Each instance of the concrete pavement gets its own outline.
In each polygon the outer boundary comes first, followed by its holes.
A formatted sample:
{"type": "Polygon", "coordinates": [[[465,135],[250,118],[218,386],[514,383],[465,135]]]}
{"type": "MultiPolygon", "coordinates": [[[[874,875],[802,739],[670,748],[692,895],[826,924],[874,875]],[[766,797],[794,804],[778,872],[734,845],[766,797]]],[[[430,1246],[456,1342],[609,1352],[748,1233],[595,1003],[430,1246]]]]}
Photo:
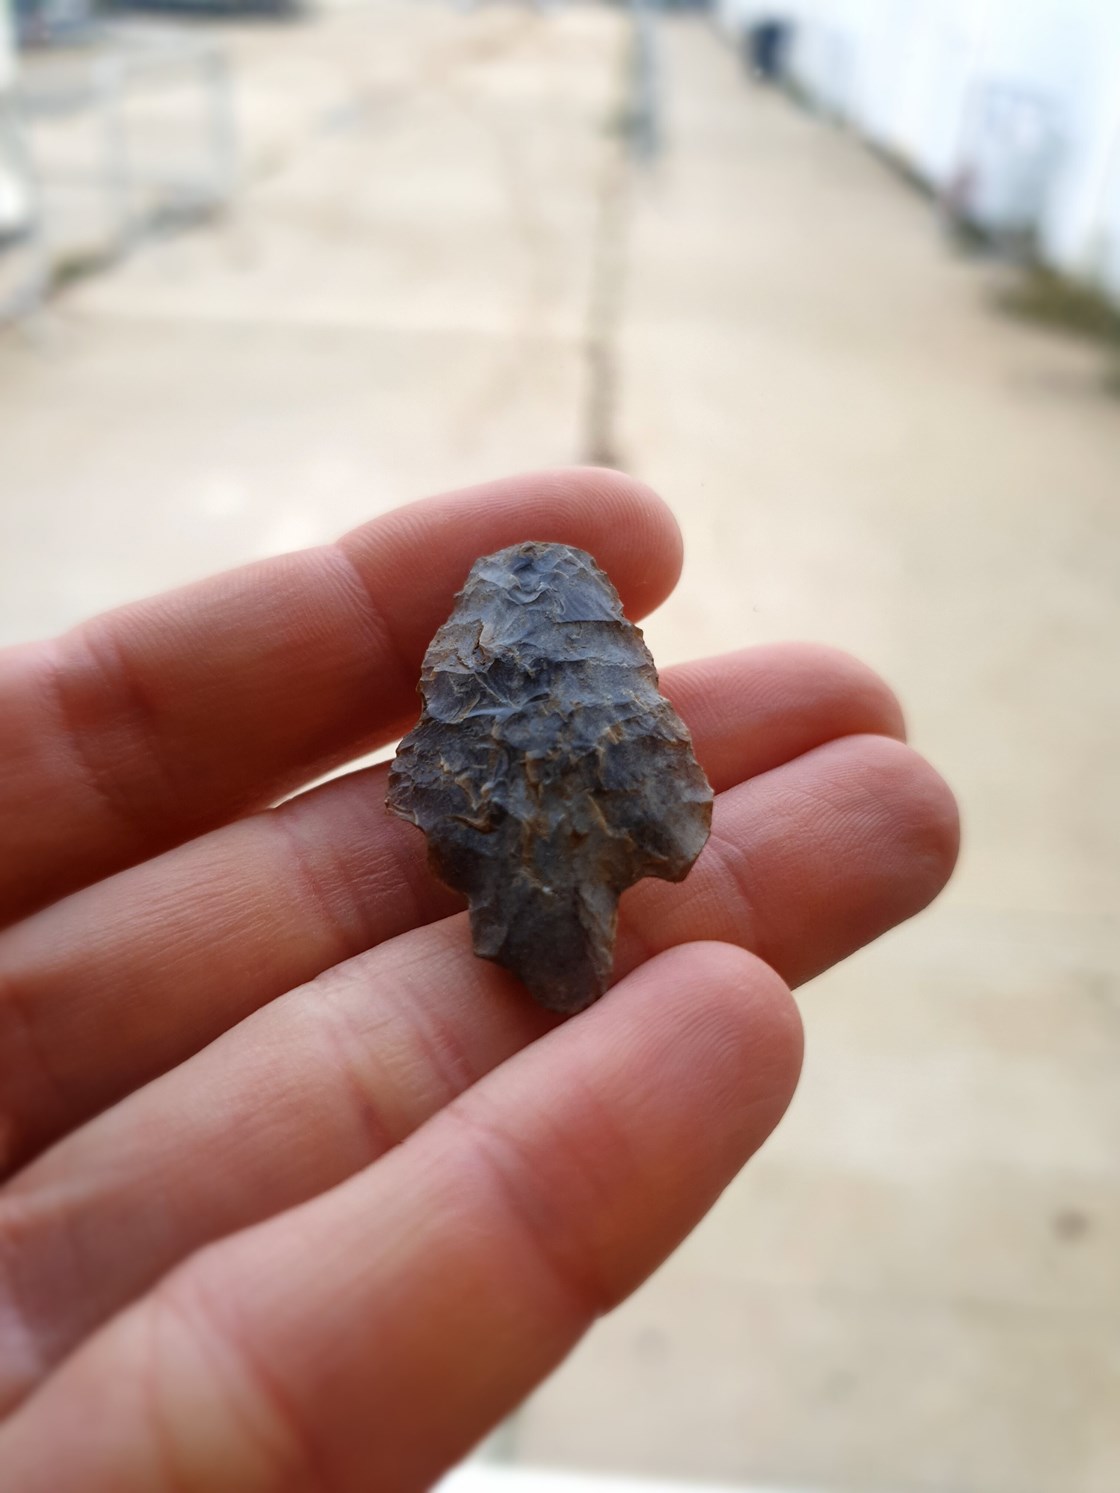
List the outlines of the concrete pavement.
{"type": "Polygon", "coordinates": [[[316,540],[413,495],[521,467],[586,458],[593,437],[671,498],[682,517],[689,557],[682,589],[646,630],[661,661],[775,637],[812,636],[855,650],[888,674],[908,706],[915,742],[942,767],[963,801],[966,846],[959,878],[938,908],[804,991],[809,1054],[801,1094],[780,1132],[693,1238],[523,1409],[503,1442],[517,1458],[629,1472],[882,1493],[1110,1493],[1120,1485],[1120,1005],[1118,695],[1120,408],[1103,395],[1095,355],[996,317],[986,274],[939,242],[928,208],[853,141],[745,84],[732,57],[694,17],[663,26],[667,151],[648,172],[618,174],[627,32],[615,11],[494,4],[463,15],[441,5],[379,0],[295,28],[222,28],[239,68],[251,182],[223,223],[147,246],[112,272],[72,286],[36,335],[0,339],[0,403],[5,501],[0,511],[0,638],[56,629],[92,609],[258,554],[316,540]],[[607,323],[608,411],[594,349],[607,323]]]}

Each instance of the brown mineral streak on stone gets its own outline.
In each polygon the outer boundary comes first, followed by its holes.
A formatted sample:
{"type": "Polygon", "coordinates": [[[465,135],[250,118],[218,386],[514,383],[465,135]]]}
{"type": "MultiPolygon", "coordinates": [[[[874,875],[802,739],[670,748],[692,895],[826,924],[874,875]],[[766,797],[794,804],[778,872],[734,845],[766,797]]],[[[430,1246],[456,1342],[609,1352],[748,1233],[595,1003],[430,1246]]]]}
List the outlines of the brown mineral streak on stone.
{"type": "Polygon", "coordinates": [[[478,559],[427,652],[418,684],[424,707],[418,726],[401,742],[390,776],[388,807],[426,832],[431,867],[442,880],[468,897],[474,952],[513,970],[542,1005],[561,1012],[579,1011],[604,993],[611,974],[619,895],[644,876],[681,881],[709,838],[713,793],[694,756],[688,730],[659,689],[656,669],[638,628],[625,619],[616,589],[587,553],[561,544],[529,542],[478,559]]]}

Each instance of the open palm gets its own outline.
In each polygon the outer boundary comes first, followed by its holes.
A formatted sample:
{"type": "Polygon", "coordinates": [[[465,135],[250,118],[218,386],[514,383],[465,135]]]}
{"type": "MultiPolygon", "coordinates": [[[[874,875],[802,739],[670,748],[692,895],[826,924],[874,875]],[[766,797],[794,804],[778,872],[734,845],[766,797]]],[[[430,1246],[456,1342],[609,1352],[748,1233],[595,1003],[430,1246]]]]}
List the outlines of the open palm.
{"type": "Polygon", "coordinates": [[[404,508],[327,547],[263,563],[98,619],[58,641],[0,653],[0,1249],[0,1481],[5,1490],[214,1493],[300,1489],[423,1489],[554,1368],[593,1320],[632,1291],[694,1225],[783,1114],[798,1076],[802,1033],[788,986],[806,980],[926,904],[947,879],[956,851],[956,810],[942,782],[903,742],[899,708],[885,685],[846,655],[802,644],[756,648],[665,671],[663,687],[687,722],[717,796],[712,840],[684,885],[644,882],[623,900],[616,988],[566,1025],[536,1009],[509,975],[472,957],[465,914],[427,872],[422,837],[384,812],[385,768],[368,768],[295,793],[327,770],[400,735],[416,712],[414,686],[423,650],[475,556],[524,539],[561,540],[592,552],[637,618],[665,598],[679,572],[679,539],[671,516],[652,494],[617,474],[582,470],[513,480],[404,508]]]}

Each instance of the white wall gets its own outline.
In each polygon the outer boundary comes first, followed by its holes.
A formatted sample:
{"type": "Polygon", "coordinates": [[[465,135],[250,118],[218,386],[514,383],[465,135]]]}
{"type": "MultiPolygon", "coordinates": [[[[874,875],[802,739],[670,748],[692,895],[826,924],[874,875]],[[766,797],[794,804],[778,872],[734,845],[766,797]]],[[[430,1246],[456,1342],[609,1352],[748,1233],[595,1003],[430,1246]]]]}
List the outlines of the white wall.
{"type": "Polygon", "coordinates": [[[11,155],[14,115],[13,93],[16,71],[16,56],[13,14],[8,0],[0,0],[0,239],[23,230],[28,222],[31,206],[28,184],[11,155]]]}
{"type": "Polygon", "coordinates": [[[15,71],[14,16],[12,6],[8,0],[0,0],[0,93],[9,88],[14,78],[15,71]]]}
{"type": "Polygon", "coordinates": [[[460,1468],[437,1486],[435,1493],[779,1493],[776,1488],[742,1485],[737,1488],[721,1488],[711,1484],[649,1482],[645,1480],[601,1476],[591,1473],[567,1473],[536,1470],[519,1466],[495,1465],[476,1462],[460,1468]]]}
{"type": "Polygon", "coordinates": [[[733,33],[763,13],[787,15],[796,27],[791,64],[798,82],[823,105],[877,144],[893,152],[937,190],[959,185],[965,168],[983,214],[1029,217],[1037,230],[1044,258],[1058,267],[1102,284],[1120,298],[1120,0],[792,0],[767,6],[752,0],[717,0],[721,21],[733,33]],[[1000,114],[991,100],[1015,100],[1000,114]]]}

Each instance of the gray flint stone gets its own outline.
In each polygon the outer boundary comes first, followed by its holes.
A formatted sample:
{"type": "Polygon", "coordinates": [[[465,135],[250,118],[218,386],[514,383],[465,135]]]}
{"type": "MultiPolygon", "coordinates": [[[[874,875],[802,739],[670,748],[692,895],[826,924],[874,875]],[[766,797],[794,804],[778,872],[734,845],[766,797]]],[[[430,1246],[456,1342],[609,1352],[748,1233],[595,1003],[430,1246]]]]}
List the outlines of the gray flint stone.
{"type": "Polygon", "coordinates": [[[616,589],[586,552],[560,544],[529,542],[478,559],[426,654],[419,683],[424,713],[401,744],[390,774],[388,807],[424,830],[434,873],[468,898],[475,953],[511,969],[542,1005],[560,1012],[577,1012],[601,996],[610,981],[619,895],[644,876],[680,881],[687,875],[709,836],[713,797],[683,722],[659,690],[656,669],[638,628],[625,619],[616,589]]]}

